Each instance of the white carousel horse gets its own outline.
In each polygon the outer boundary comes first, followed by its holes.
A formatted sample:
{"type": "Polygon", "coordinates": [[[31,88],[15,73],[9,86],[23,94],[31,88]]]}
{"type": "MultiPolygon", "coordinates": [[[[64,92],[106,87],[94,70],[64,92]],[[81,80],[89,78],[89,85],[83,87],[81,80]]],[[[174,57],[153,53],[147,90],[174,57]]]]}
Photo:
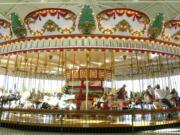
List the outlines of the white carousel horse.
{"type": "MultiPolygon", "coordinates": [[[[2,103],[8,103],[9,101],[15,101],[20,100],[20,106],[21,107],[27,109],[33,108],[40,109],[47,109],[55,107],[58,107],[58,109],[65,109],[72,110],[76,109],[76,104],[72,102],[68,102],[75,99],[75,95],[67,94],[63,94],[59,96],[43,96],[45,97],[41,100],[37,98],[36,99],[36,95],[32,95],[29,91],[27,91],[23,93],[21,97],[18,93],[17,95],[11,94],[3,95],[1,94],[0,98],[2,103]],[[30,98],[33,97],[33,99],[30,98]]],[[[12,102],[12,108],[18,107],[19,105],[19,104],[14,103],[12,102]]],[[[9,104],[8,107],[10,107],[9,104]]]]}
{"type": "Polygon", "coordinates": [[[58,107],[58,109],[65,109],[72,110],[76,109],[76,104],[72,103],[73,102],[69,102],[67,101],[73,100],[75,99],[75,95],[67,94],[63,94],[60,96],[49,96],[51,97],[47,96],[44,96],[44,97],[40,104],[39,104],[37,108],[40,109],[45,109],[58,107]]]}
{"type": "Polygon", "coordinates": [[[75,99],[75,95],[67,94],[63,94],[59,101],[58,106],[59,109],[63,109],[74,110],[76,109],[76,104],[72,102],[67,102],[70,100],[74,100],[75,99]]]}
{"type": "Polygon", "coordinates": [[[21,99],[20,98],[21,107],[25,109],[35,108],[34,104],[28,99],[31,97],[31,93],[28,91],[27,91],[23,93],[21,99]]]}

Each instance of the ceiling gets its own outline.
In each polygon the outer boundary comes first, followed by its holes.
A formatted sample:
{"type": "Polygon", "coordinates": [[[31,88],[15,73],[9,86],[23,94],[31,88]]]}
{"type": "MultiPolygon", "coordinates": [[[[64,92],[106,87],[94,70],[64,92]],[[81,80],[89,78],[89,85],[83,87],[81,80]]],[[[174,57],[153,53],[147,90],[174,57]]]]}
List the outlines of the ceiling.
{"type": "Polygon", "coordinates": [[[64,76],[65,69],[76,69],[87,68],[87,62],[88,60],[88,68],[108,69],[113,70],[114,68],[114,75],[120,77],[120,79],[127,78],[132,75],[134,76],[144,74],[146,78],[151,72],[156,73],[162,72],[160,74],[164,75],[170,71],[174,71],[180,67],[180,63],[179,59],[162,56],[155,54],[148,54],[121,52],[116,52],[112,53],[111,51],[104,52],[102,51],[96,50],[88,52],[82,50],[76,51],[72,51],[68,50],[63,52],[56,51],[50,52],[29,53],[21,54],[16,55],[0,56],[0,66],[1,74],[7,73],[12,75],[13,74],[17,75],[17,72],[21,72],[26,74],[46,74],[51,75],[64,76]],[[87,59],[87,52],[89,57],[87,61],[87,59]],[[8,69],[4,71],[3,69],[8,69]]]}
{"type": "Polygon", "coordinates": [[[145,13],[151,18],[153,18],[160,12],[164,14],[166,20],[176,19],[180,19],[180,0],[0,0],[0,17],[9,20],[11,12],[15,12],[20,15],[21,19],[23,19],[29,12],[42,8],[65,8],[70,10],[74,12],[78,15],[80,14],[81,8],[82,8],[84,4],[88,4],[92,7],[95,14],[96,14],[103,10],[111,8],[130,8],[135,9],[141,11],[145,13]]]}

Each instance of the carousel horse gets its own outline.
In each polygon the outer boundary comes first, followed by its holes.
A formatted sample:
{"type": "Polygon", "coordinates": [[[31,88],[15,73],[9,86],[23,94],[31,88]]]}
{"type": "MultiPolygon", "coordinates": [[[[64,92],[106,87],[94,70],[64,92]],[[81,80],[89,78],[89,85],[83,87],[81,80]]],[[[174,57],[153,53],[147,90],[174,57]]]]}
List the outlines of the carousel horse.
{"type": "Polygon", "coordinates": [[[143,109],[152,109],[153,108],[153,104],[154,96],[147,90],[145,91],[144,91],[142,95],[142,99],[143,109]]]}
{"type": "Polygon", "coordinates": [[[143,109],[143,96],[141,95],[144,95],[140,92],[135,92],[137,93],[133,93],[133,97],[130,97],[132,98],[128,101],[129,105],[129,108],[138,109],[143,109]]]}
{"type": "Polygon", "coordinates": [[[167,99],[156,99],[158,100],[153,100],[152,104],[154,109],[160,109],[167,108],[165,109],[172,108],[175,106],[167,99]]]}
{"type": "Polygon", "coordinates": [[[123,87],[118,90],[116,94],[117,94],[117,98],[122,100],[126,98],[127,96],[127,91],[125,89],[126,86],[124,84],[123,87]]]}
{"type": "MultiPolygon", "coordinates": [[[[160,109],[167,108],[165,109],[173,108],[176,106],[170,101],[172,100],[168,99],[169,95],[169,92],[167,95],[166,91],[162,91],[165,96],[162,97],[164,98],[155,99],[157,100],[153,101],[154,108],[156,109],[160,109]]],[[[167,116],[165,117],[170,118],[173,116],[173,113],[167,113],[167,116]]]]}
{"type": "Polygon", "coordinates": [[[94,97],[93,100],[92,105],[92,109],[96,109],[95,110],[97,109],[100,110],[98,109],[103,110],[107,110],[112,109],[112,106],[113,102],[112,104],[113,100],[112,102],[113,95],[107,95],[107,93],[105,93],[101,96],[103,97],[98,98],[100,97],[94,97]]]}
{"type": "Polygon", "coordinates": [[[10,93],[11,94],[4,95],[2,94],[0,98],[1,105],[9,103],[9,108],[14,100],[15,103],[16,102],[20,100],[21,98],[20,94],[18,93],[14,94],[10,93]]]}
{"type": "Polygon", "coordinates": [[[36,108],[33,101],[32,100],[32,94],[28,91],[27,91],[23,93],[21,98],[20,101],[20,107],[24,108],[25,109],[29,109],[36,108]]]}
{"type": "Polygon", "coordinates": [[[38,103],[36,108],[39,109],[55,109],[53,108],[62,109],[72,110],[76,109],[76,105],[74,103],[70,102],[70,101],[75,99],[75,95],[67,94],[58,94],[54,96],[44,96],[44,98],[38,103]]]}
{"type": "Polygon", "coordinates": [[[75,100],[75,95],[67,94],[63,94],[59,100],[58,104],[58,108],[61,109],[65,109],[72,110],[76,109],[76,107],[75,103],[69,101],[75,100]]]}
{"type": "Polygon", "coordinates": [[[28,108],[43,109],[51,109],[51,107],[55,104],[49,104],[51,103],[50,101],[54,102],[48,98],[52,98],[53,97],[45,96],[43,97],[45,98],[40,98],[39,96],[35,94],[33,96],[30,92],[26,92],[22,95],[24,95],[22,99],[21,100],[21,106],[24,108],[28,108]]]}
{"type": "Polygon", "coordinates": [[[54,96],[46,96],[46,95],[42,98],[41,99],[38,95],[40,94],[36,95],[36,94],[31,95],[33,94],[31,93],[27,91],[28,92],[24,92],[21,99],[21,106],[24,108],[28,108],[45,109],[50,109],[54,108],[63,109],[76,109],[76,106],[72,103],[68,103],[68,100],[73,100],[75,99],[75,95],[67,94],[58,94],[54,96]]]}
{"type": "Polygon", "coordinates": [[[171,92],[170,93],[169,99],[172,101],[172,105],[173,103],[176,107],[180,107],[180,99],[178,95],[178,92],[173,88],[171,92]]]}
{"type": "Polygon", "coordinates": [[[37,108],[40,109],[52,109],[57,108],[59,102],[59,98],[56,96],[44,96],[43,100],[40,102],[37,108]]]}
{"type": "Polygon", "coordinates": [[[27,92],[25,92],[22,94],[21,103],[21,107],[24,108],[28,108],[43,109],[49,109],[50,107],[50,106],[47,102],[43,101],[43,99],[38,95],[42,93],[35,94],[34,92],[25,91],[27,92]]]}
{"type": "Polygon", "coordinates": [[[158,99],[157,99],[153,101],[154,107],[155,109],[159,109],[168,108],[166,109],[171,108],[175,107],[171,102],[171,100],[165,97],[166,98],[158,99]]]}
{"type": "Polygon", "coordinates": [[[160,85],[158,84],[153,88],[154,90],[155,100],[153,102],[154,108],[157,109],[161,109],[165,107],[167,108],[171,108],[171,105],[168,99],[167,98],[168,94],[166,90],[161,89],[160,85]]]}

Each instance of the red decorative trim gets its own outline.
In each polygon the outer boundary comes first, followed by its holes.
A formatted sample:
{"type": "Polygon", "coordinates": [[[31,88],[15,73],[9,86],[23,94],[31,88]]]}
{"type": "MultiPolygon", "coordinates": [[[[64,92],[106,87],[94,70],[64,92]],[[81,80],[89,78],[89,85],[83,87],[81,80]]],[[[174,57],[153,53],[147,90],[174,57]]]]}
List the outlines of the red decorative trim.
{"type": "MultiPolygon", "coordinates": [[[[106,14],[104,13],[110,12],[116,10],[123,10],[126,11],[124,10],[131,11],[132,11],[140,14],[146,17],[147,17],[149,23],[150,21],[150,20],[148,16],[144,13],[140,11],[128,8],[115,8],[111,9],[108,9],[104,10],[99,13],[98,13],[96,17],[97,17],[101,14],[106,14]]],[[[140,17],[138,16],[137,16],[138,18],[140,17]]]]}
{"type": "Polygon", "coordinates": [[[62,28],[62,27],[58,25],[57,31],[62,33],[66,32],[71,33],[73,30],[74,32],[75,26],[77,15],[71,11],[66,9],[56,8],[44,8],[42,9],[36,10],[28,14],[24,19],[24,21],[27,26],[27,27],[32,34],[35,35],[43,35],[46,31],[45,29],[41,28],[37,30],[31,27],[30,24],[35,22],[38,20],[41,21],[42,19],[43,18],[47,16],[48,14],[52,16],[56,16],[58,20],[61,16],[62,17],[67,20],[71,20],[73,23],[71,27],[66,28],[62,28]],[[66,15],[71,15],[70,19],[69,16],[67,17],[69,18],[65,18],[68,16],[66,15]],[[32,22],[29,20],[33,20],[32,22]]]}
{"type": "Polygon", "coordinates": [[[24,21],[29,17],[34,15],[34,13],[35,15],[37,11],[38,12],[46,10],[61,10],[67,12],[69,12],[75,15],[77,15],[75,13],[67,9],[57,8],[44,8],[36,10],[35,10],[31,12],[25,16],[24,21]]]}
{"type": "Polygon", "coordinates": [[[9,21],[5,20],[0,18],[0,26],[4,25],[5,22],[10,28],[11,25],[9,21]]]}
{"type": "MultiPolygon", "coordinates": [[[[148,42],[152,42],[156,43],[163,44],[176,47],[179,48],[180,48],[180,44],[169,42],[157,39],[152,39],[145,37],[138,37],[132,36],[116,35],[112,35],[96,34],[87,35],[79,34],[67,34],[65,35],[56,35],[44,36],[28,37],[21,39],[16,39],[8,41],[2,42],[0,43],[0,47],[1,46],[14,43],[18,42],[22,42],[27,41],[34,40],[51,39],[59,38],[57,39],[66,38],[78,38],[76,37],[80,38],[84,37],[99,38],[108,38],[106,39],[110,38],[114,39],[118,38],[119,39],[132,40],[136,40],[140,41],[142,40],[146,42],[146,41],[148,42]]],[[[76,48],[75,46],[74,48],[76,48]]]]}
{"type": "MultiPolygon", "coordinates": [[[[128,48],[114,48],[108,47],[110,48],[104,48],[108,50],[122,51],[135,52],[146,53],[144,52],[149,53],[155,54],[155,53],[163,55],[167,55],[168,56],[180,58],[180,55],[170,53],[161,51],[153,50],[142,49],[128,48]]],[[[75,47],[66,47],[62,48],[50,48],[36,49],[20,50],[12,52],[5,53],[1,53],[0,55],[7,55],[21,53],[32,52],[47,51],[59,50],[60,51],[71,49],[73,49],[78,47],[75,47]]],[[[85,49],[89,48],[94,49],[101,49],[101,47],[79,47],[78,48],[79,49],[85,49]]]]}
{"type": "Polygon", "coordinates": [[[164,25],[166,28],[167,26],[167,25],[171,24],[172,27],[180,27],[180,20],[171,20],[167,21],[164,25]]]}

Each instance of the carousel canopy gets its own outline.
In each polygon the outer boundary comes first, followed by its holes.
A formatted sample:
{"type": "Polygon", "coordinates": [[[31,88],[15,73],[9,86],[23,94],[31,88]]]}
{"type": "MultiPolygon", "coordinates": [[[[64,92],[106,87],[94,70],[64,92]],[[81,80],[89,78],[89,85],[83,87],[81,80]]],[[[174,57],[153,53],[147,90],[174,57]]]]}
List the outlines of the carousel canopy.
{"type": "Polygon", "coordinates": [[[5,2],[0,2],[0,54],[0,73],[3,74],[27,76],[46,75],[59,76],[64,77],[66,69],[94,68],[98,69],[110,70],[117,79],[135,78],[139,75],[144,78],[153,77],[155,74],[159,76],[166,76],[172,74],[179,74],[180,42],[180,2],[176,1],[158,0],[154,1],[146,0],[123,0],[119,1],[111,0],[71,0],[67,1],[49,0],[39,0],[35,1],[25,0],[20,1],[12,0],[8,0],[5,2]]]}

